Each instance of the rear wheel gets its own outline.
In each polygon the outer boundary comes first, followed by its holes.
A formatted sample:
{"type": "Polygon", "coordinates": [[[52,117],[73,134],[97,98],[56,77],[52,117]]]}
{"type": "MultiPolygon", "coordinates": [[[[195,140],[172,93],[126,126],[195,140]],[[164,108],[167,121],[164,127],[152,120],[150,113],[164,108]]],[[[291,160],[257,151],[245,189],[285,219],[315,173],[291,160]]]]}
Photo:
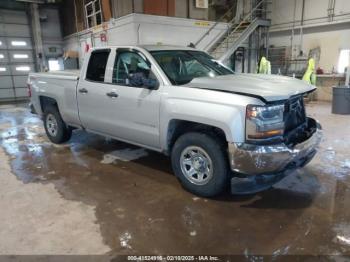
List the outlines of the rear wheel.
{"type": "Polygon", "coordinates": [[[221,143],[211,136],[203,133],[188,133],[183,135],[176,141],[172,151],[171,157],[173,170],[175,174],[185,189],[199,196],[210,197],[214,196],[222,192],[226,188],[228,177],[228,164],[226,154],[225,155],[226,149],[222,147],[222,143],[221,143]]]}
{"type": "Polygon", "coordinates": [[[56,144],[60,144],[66,142],[71,138],[72,132],[71,128],[66,125],[63,120],[56,106],[48,106],[44,111],[44,125],[46,133],[51,142],[55,143],[56,144]]]}

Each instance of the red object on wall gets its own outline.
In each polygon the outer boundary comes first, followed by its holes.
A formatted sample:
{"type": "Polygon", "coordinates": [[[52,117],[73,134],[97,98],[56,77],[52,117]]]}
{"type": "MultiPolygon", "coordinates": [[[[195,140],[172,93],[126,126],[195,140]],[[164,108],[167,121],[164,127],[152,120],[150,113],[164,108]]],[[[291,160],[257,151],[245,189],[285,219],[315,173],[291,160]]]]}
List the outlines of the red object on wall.
{"type": "Polygon", "coordinates": [[[101,33],[100,36],[101,42],[107,42],[107,37],[105,33],[101,33]]]}
{"type": "Polygon", "coordinates": [[[85,47],[85,52],[87,53],[88,52],[90,48],[89,44],[86,44],[85,47]]]}

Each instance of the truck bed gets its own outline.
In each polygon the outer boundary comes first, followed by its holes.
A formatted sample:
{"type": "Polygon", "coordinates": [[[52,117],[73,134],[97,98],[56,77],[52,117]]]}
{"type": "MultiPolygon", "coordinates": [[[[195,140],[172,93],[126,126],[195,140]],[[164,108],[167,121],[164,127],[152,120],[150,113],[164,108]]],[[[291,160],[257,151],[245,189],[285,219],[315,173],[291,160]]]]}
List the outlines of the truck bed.
{"type": "Polygon", "coordinates": [[[54,71],[35,73],[30,73],[30,76],[36,77],[53,78],[65,79],[78,80],[80,75],[80,71],[78,70],[65,70],[61,71],[54,71]]]}

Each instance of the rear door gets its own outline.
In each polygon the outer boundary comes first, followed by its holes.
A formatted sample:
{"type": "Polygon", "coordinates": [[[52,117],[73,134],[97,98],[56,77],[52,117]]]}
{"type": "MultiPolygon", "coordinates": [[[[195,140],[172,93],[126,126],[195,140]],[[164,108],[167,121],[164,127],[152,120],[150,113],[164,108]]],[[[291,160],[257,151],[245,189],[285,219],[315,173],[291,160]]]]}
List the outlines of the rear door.
{"type": "Polygon", "coordinates": [[[105,133],[109,130],[110,120],[110,112],[111,108],[106,104],[107,98],[106,93],[110,92],[111,85],[105,81],[106,70],[111,49],[102,49],[100,50],[96,50],[91,53],[90,58],[86,57],[85,59],[89,59],[88,66],[87,65],[85,77],[80,78],[77,90],[77,98],[80,120],[82,124],[86,129],[101,133],[105,133]]]}

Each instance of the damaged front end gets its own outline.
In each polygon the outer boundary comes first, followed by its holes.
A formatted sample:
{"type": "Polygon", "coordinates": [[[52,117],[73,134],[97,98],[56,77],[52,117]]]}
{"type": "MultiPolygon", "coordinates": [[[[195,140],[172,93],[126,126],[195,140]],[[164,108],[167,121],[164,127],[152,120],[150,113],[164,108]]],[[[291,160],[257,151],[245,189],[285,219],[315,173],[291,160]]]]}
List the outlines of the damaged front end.
{"type": "MultiPolygon", "coordinates": [[[[321,140],[322,136],[321,126],[314,119],[306,117],[305,112],[304,104],[301,96],[287,101],[283,107],[283,131],[281,135],[276,131],[273,132],[278,135],[272,136],[267,139],[256,140],[252,141],[247,139],[247,143],[229,143],[228,147],[231,170],[238,175],[231,178],[231,191],[235,194],[246,194],[255,193],[269,188],[291,173],[296,169],[305,166],[315,156],[317,148],[321,140]]],[[[282,128],[278,121],[277,114],[267,114],[267,116],[274,116],[275,121],[271,121],[273,128],[282,128]]],[[[266,125],[261,128],[257,126],[254,135],[258,133],[268,132],[273,133],[269,130],[265,131],[266,125]]],[[[248,116],[252,113],[248,112],[248,116]]]]}

